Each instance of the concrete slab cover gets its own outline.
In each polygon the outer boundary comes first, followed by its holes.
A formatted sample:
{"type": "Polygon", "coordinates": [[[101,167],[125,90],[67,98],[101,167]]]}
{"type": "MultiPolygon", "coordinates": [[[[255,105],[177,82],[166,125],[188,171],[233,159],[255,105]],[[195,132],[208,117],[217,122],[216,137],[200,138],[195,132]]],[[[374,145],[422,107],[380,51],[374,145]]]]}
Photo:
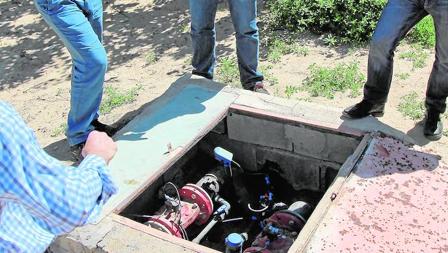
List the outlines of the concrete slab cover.
{"type": "Polygon", "coordinates": [[[412,148],[393,138],[387,137],[375,137],[370,144],[363,158],[349,177],[306,247],[305,252],[410,252],[448,252],[448,167],[440,161],[438,156],[422,152],[416,149],[412,148]]]}
{"type": "Polygon", "coordinates": [[[119,187],[119,193],[108,202],[103,211],[103,215],[107,215],[121,202],[131,197],[132,193],[140,187],[144,182],[150,178],[181,149],[188,146],[192,141],[199,140],[203,133],[211,123],[217,120],[225,114],[230,104],[236,99],[236,95],[223,91],[212,90],[195,85],[187,85],[171,98],[163,102],[160,106],[152,105],[140,114],[120,131],[117,137],[118,152],[109,167],[114,178],[119,187]]]}

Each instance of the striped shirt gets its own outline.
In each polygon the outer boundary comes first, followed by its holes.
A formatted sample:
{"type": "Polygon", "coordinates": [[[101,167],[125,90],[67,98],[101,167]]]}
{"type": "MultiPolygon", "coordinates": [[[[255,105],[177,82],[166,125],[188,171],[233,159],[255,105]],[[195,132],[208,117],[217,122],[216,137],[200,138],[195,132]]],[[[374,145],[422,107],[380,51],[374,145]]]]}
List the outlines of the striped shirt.
{"type": "Polygon", "coordinates": [[[40,146],[32,130],[27,127],[25,123],[15,110],[8,104],[0,101],[0,252],[43,252],[56,236],[72,231],[76,227],[94,221],[99,215],[102,206],[117,190],[107,169],[105,161],[100,157],[93,155],[88,155],[78,167],[66,166],[46,153],[40,146]]]}

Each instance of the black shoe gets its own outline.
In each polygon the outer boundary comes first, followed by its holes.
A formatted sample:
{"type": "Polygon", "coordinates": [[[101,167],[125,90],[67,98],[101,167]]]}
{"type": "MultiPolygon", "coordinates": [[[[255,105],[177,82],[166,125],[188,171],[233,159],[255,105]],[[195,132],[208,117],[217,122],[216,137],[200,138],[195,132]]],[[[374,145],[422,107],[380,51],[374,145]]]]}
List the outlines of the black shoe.
{"type": "Polygon", "coordinates": [[[72,156],[72,159],[77,162],[81,161],[83,158],[81,152],[82,154],[82,150],[85,144],[85,142],[84,142],[71,146],[70,147],[70,152],[72,156]]]}
{"type": "Polygon", "coordinates": [[[348,117],[346,118],[356,119],[366,117],[370,115],[371,115],[375,117],[382,117],[384,114],[384,104],[375,104],[371,103],[366,100],[362,100],[362,101],[350,107],[346,108],[343,112],[343,116],[348,117]]]}
{"type": "Polygon", "coordinates": [[[94,128],[95,130],[106,133],[109,137],[112,137],[118,130],[117,128],[107,125],[104,124],[98,121],[98,119],[96,119],[92,121],[91,124],[94,128]]]}
{"type": "Polygon", "coordinates": [[[255,92],[269,95],[270,94],[264,87],[264,86],[263,82],[259,81],[257,82],[256,82],[250,90],[254,91],[255,92]]]}
{"type": "Polygon", "coordinates": [[[425,118],[424,127],[424,134],[427,139],[434,141],[441,139],[443,132],[443,126],[442,122],[440,118],[440,113],[432,110],[427,110],[427,113],[425,118]]]}

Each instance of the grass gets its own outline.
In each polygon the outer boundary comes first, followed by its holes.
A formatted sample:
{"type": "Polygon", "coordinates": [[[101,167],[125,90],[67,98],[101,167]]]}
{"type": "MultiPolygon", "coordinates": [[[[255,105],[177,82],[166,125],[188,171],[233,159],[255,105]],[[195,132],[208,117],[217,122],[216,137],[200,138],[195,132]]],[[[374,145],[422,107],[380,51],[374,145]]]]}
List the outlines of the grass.
{"type": "Polygon", "coordinates": [[[408,73],[399,73],[401,74],[397,74],[397,77],[402,80],[405,80],[409,78],[410,76],[410,74],[408,73]]]}
{"type": "Polygon", "coordinates": [[[142,85],[138,85],[130,90],[122,91],[115,87],[111,86],[106,86],[104,93],[104,97],[100,107],[100,111],[102,114],[106,114],[111,112],[114,109],[123,105],[131,103],[135,100],[138,95],[138,93],[143,87],[142,85]]]}
{"type": "Polygon", "coordinates": [[[155,52],[151,50],[147,52],[145,56],[145,60],[146,64],[150,65],[156,63],[158,60],[158,58],[155,52]]]}
{"type": "Polygon", "coordinates": [[[419,69],[424,67],[427,59],[428,58],[428,54],[423,48],[421,45],[416,44],[414,45],[413,45],[411,50],[400,54],[399,57],[400,59],[404,59],[412,62],[413,66],[413,69],[419,69]]]}
{"type": "Polygon", "coordinates": [[[425,112],[425,107],[423,102],[415,91],[412,92],[400,98],[400,102],[398,106],[398,110],[403,116],[408,118],[412,120],[419,120],[423,119],[425,112]]]}
{"type": "Polygon", "coordinates": [[[350,96],[354,97],[360,95],[360,91],[365,81],[365,77],[359,68],[359,62],[353,62],[348,64],[344,63],[337,64],[335,67],[322,67],[314,64],[309,67],[310,73],[308,77],[304,80],[303,89],[309,92],[311,96],[321,96],[329,99],[333,99],[336,92],[341,92],[350,91],[350,96]]]}
{"type": "Polygon", "coordinates": [[[269,84],[269,86],[271,86],[278,85],[279,81],[277,77],[276,77],[272,74],[272,70],[273,66],[270,64],[266,65],[259,65],[259,71],[263,74],[265,82],[269,84]]]}
{"type": "Polygon", "coordinates": [[[300,91],[300,88],[296,86],[289,85],[285,87],[285,92],[284,92],[287,98],[290,98],[299,91],[300,91]]]}
{"type": "Polygon", "coordinates": [[[61,135],[65,133],[67,129],[67,123],[63,123],[61,124],[55,129],[53,129],[50,135],[52,137],[56,137],[61,135]]]}
{"type": "MultiPolygon", "coordinates": [[[[240,78],[237,60],[235,57],[229,57],[225,57],[220,60],[217,69],[217,80],[225,84],[231,85],[233,87],[240,87],[240,78]]],[[[278,79],[271,73],[273,66],[270,64],[259,65],[259,70],[264,76],[265,82],[269,84],[269,86],[273,86],[279,83],[278,79]]]]}
{"type": "Polygon", "coordinates": [[[282,56],[288,54],[295,54],[301,56],[305,56],[309,54],[309,50],[307,47],[303,46],[298,43],[292,43],[282,40],[278,39],[274,39],[269,45],[267,59],[269,62],[276,63],[280,61],[282,56]]]}
{"type": "Polygon", "coordinates": [[[217,79],[221,82],[225,84],[228,84],[232,86],[239,86],[240,83],[239,78],[239,71],[236,58],[234,57],[225,57],[220,60],[218,65],[217,68],[217,79]]]}

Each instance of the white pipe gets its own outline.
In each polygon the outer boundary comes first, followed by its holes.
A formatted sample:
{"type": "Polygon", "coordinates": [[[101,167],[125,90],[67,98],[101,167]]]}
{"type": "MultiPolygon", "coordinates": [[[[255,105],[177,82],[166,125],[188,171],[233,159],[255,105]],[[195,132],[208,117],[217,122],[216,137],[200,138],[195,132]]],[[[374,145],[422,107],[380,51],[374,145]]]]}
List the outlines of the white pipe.
{"type": "Polygon", "coordinates": [[[218,220],[218,216],[215,216],[200,233],[197,237],[192,240],[192,242],[196,243],[200,243],[200,242],[205,236],[216,224],[219,220],[223,220],[228,213],[230,209],[231,205],[227,201],[220,197],[216,197],[215,200],[222,205],[217,209],[217,211],[219,210],[223,212],[221,213],[217,213],[215,214],[220,216],[218,220]]]}
{"type": "Polygon", "coordinates": [[[217,219],[213,219],[212,221],[207,224],[207,225],[200,233],[196,238],[194,238],[192,242],[197,243],[199,244],[200,242],[207,233],[215,226],[218,221],[217,219]]]}

